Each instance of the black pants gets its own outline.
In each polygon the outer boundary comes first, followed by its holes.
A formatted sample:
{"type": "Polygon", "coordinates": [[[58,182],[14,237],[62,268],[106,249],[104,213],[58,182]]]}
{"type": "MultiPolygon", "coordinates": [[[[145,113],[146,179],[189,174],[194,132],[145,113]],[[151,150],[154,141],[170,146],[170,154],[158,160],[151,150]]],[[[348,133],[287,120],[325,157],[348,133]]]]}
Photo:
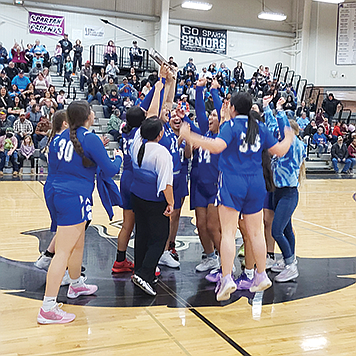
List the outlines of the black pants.
{"type": "Polygon", "coordinates": [[[134,262],[135,268],[135,273],[147,282],[152,283],[155,278],[155,270],[159,260],[164,250],[169,234],[170,222],[169,218],[163,215],[163,213],[167,206],[167,202],[157,202],[147,201],[140,198],[133,194],[131,194],[131,198],[134,214],[135,212],[135,227],[136,231],[135,240],[134,262]]]}
{"type": "MultiPolygon", "coordinates": [[[[23,163],[26,158],[25,155],[24,157],[20,151],[18,155],[19,163],[19,167],[22,168],[23,168],[23,163]]],[[[31,168],[32,170],[34,167],[34,161],[35,159],[33,154],[32,156],[30,156],[31,168]]]]}

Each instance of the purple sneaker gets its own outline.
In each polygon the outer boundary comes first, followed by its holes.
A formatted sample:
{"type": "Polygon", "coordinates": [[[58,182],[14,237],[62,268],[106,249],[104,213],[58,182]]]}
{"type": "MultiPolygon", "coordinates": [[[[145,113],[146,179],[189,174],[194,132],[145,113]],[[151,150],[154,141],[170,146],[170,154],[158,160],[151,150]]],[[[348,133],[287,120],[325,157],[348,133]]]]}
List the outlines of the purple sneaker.
{"type": "Polygon", "coordinates": [[[230,299],[230,295],[234,292],[236,291],[236,285],[231,275],[229,274],[224,277],[221,278],[220,283],[220,287],[216,295],[217,302],[218,301],[224,301],[230,299]]]}
{"type": "Polygon", "coordinates": [[[249,279],[245,273],[246,272],[242,272],[240,276],[235,280],[235,282],[237,286],[237,290],[249,290],[253,283],[253,279],[251,280],[249,279]]]}
{"type": "Polygon", "coordinates": [[[272,284],[265,271],[262,273],[258,273],[256,269],[255,272],[254,277],[252,285],[249,290],[253,293],[256,292],[262,291],[268,289],[272,284]]]}
{"type": "Polygon", "coordinates": [[[216,283],[220,280],[222,271],[221,266],[220,268],[211,270],[210,273],[205,276],[205,279],[210,282],[212,283],[216,283]]]}

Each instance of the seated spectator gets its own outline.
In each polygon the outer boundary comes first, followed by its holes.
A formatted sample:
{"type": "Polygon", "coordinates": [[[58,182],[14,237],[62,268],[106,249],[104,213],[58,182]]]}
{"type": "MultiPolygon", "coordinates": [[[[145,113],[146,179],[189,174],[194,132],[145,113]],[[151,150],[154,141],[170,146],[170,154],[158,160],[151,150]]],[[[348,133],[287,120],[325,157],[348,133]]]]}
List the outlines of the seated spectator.
{"type": "Polygon", "coordinates": [[[356,134],[355,131],[356,128],[355,127],[353,124],[351,124],[348,126],[348,130],[345,136],[344,137],[344,142],[348,147],[353,141],[353,139],[356,134]]]}
{"type": "Polygon", "coordinates": [[[132,99],[131,101],[129,97],[124,97],[123,99],[123,103],[124,111],[126,112],[127,110],[133,106],[134,106],[134,102],[132,99]]]}
{"type": "Polygon", "coordinates": [[[137,95],[136,91],[132,85],[128,83],[128,81],[127,77],[124,77],[123,79],[123,83],[119,85],[118,90],[119,88],[119,92],[122,97],[129,97],[131,101],[132,100],[135,101],[137,97],[137,95]]]}
{"type": "Polygon", "coordinates": [[[11,81],[17,76],[19,72],[17,68],[15,66],[14,62],[10,61],[8,66],[5,69],[5,71],[7,75],[11,81]]]}
{"type": "Polygon", "coordinates": [[[183,69],[183,76],[184,74],[185,76],[189,69],[190,70],[194,73],[197,71],[195,64],[193,62],[193,58],[189,58],[188,61],[183,69]]]}
{"type": "Polygon", "coordinates": [[[211,94],[208,96],[208,100],[205,103],[205,110],[208,112],[209,116],[214,109],[215,109],[212,95],[211,94]]]}
{"type": "Polygon", "coordinates": [[[118,89],[116,84],[114,84],[114,79],[113,77],[109,77],[108,83],[104,85],[103,91],[105,96],[109,96],[111,94],[112,90],[116,90],[117,91],[118,89]]]}
{"type": "Polygon", "coordinates": [[[203,67],[201,72],[199,74],[199,79],[206,78],[212,78],[212,73],[209,71],[208,71],[206,67],[203,67]]]}
{"type": "Polygon", "coordinates": [[[94,76],[92,81],[88,86],[88,100],[87,98],[88,103],[91,103],[95,98],[99,103],[101,106],[102,102],[102,97],[103,89],[96,76],[94,76]]]}
{"type": "Polygon", "coordinates": [[[18,155],[19,161],[20,175],[24,174],[23,173],[23,164],[25,160],[29,160],[31,163],[31,175],[35,174],[34,169],[34,164],[35,156],[34,158],[35,149],[34,144],[30,135],[25,135],[20,147],[20,149],[18,155]]]}
{"type": "Polygon", "coordinates": [[[343,138],[342,136],[338,136],[337,141],[338,142],[334,143],[331,149],[331,154],[332,162],[335,173],[339,173],[338,164],[339,163],[343,164],[344,165],[343,169],[341,173],[347,174],[349,170],[351,165],[351,161],[348,157],[348,149],[344,143],[343,142],[343,138]]]}
{"type": "Polygon", "coordinates": [[[48,90],[51,96],[51,98],[54,98],[57,102],[57,95],[58,95],[56,91],[55,86],[50,84],[48,90]]]}
{"type": "Polygon", "coordinates": [[[40,44],[40,40],[36,39],[35,42],[34,46],[32,48],[32,53],[38,52],[42,56],[43,56],[48,52],[45,46],[40,44]]]}
{"type": "Polygon", "coordinates": [[[112,59],[106,67],[106,74],[110,77],[114,78],[114,81],[117,85],[118,81],[118,76],[120,72],[119,68],[118,67],[115,63],[112,59]]]}
{"type": "Polygon", "coordinates": [[[355,137],[354,135],[353,140],[348,147],[348,157],[351,162],[350,167],[350,171],[353,175],[353,169],[356,162],[356,135],[355,137]]]}
{"type": "MultiPolygon", "coordinates": [[[[331,142],[334,144],[340,136],[342,137],[343,135],[341,131],[341,123],[339,120],[335,125],[332,132],[332,138],[331,142]]],[[[329,117],[328,120],[329,122],[329,117]]]]}
{"type": "Polygon", "coordinates": [[[130,66],[133,67],[134,67],[134,62],[138,62],[138,67],[140,68],[142,65],[143,55],[142,50],[138,47],[137,42],[138,41],[134,41],[132,42],[133,46],[131,47],[130,48],[129,54],[130,60],[130,66]]]}
{"type": "Polygon", "coordinates": [[[8,94],[12,101],[16,95],[21,95],[21,93],[16,84],[12,84],[11,88],[8,93],[8,94]]]}
{"type": "Polygon", "coordinates": [[[27,44],[25,51],[25,58],[27,62],[27,67],[28,69],[32,67],[33,56],[32,49],[33,48],[32,44],[27,44]]]}
{"type": "Polygon", "coordinates": [[[282,106],[287,115],[288,119],[294,119],[295,112],[296,108],[296,105],[293,99],[293,97],[292,95],[288,95],[286,98],[286,102],[282,106]]]}
{"type": "Polygon", "coordinates": [[[66,87],[66,80],[68,83],[70,86],[73,80],[72,77],[73,67],[73,63],[70,56],[69,55],[66,57],[66,61],[64,65],[64,76],[63,87],[66,87]]]}
{"type": "Polygon", "coordinates": [[[58,110],[60,110],[64,109],[64,105],[66,104],[66,97],[65,93],[63,89],[62,88],[59,92],[59,93],[56,98],[56,99],[58,106],[58,110]]]}
{"type": "Polygon", "coordinates": [[[115,109],[112,113],[109,121],[107,124],[107,132],[113,136],[115,141],[118,143],[121,137],[120,128],[123,121],[120,116],[121,116],[120,110],[119,109],[115,109]]]}
{"type": "Polygon", "coordinates": [[[304,112],[301,117],[297,119],[297,123],[299,127],[301,136],[304,137],[304,131],[307,126],[309,123],[309,119],[307,117],[305,112],[304,112]]]}
{"type": "Polygon", "coordinates": [[[312,144],[316,146],[317,156],[319,158],[321,153],[326,153],[327,151],[327,138],[324,134],[323,131],[324,133],[323,127],[318,127],[317,132],[313,135],[313,139],[312,144]]]}
{"type": "Polygon", "coordinates": [[[158,77],[158,72],[157,70],[153,70],[153,71],[148,77],[148,81],[150,82],[151,88],[153,87],[156,82],[157,82],[159,78],[158,77]]]}
{"type": "Polygon", "coordinates": [[[145,94],[141,92],[141,93],[138,99],[136,100],[135,105],[136,106],[140,106],[143,101],[145,97],[145,94]]]}
{"type": "Polygon", "coordinates": [[[21,92],[25,90],[27,86],[30,82],[29,78],[25,76],[24,75],[24,71],[22,70],[20,70],[18,75],[15,76],[12,80],[11,85],[16,84],[18,88],[20,91],[21,92]]]}
{"type": "Polygon", "coordinates": [[[3,47],[3,43],[1,41],[0,44],[0,64],[3,65],[8,63],[8,53],[5,47],[3,47]]]}
{"type": "Polygon", "coordinates": [[[12,57],[12,61],[14,62],[16,67],[25,71],[27,71],[28,70],[27,65],[27,61],[25,55],[25,50],[23,45],[23,41],[21,41],[21,46],[17,43],[16,42],[11,50],[12,57]]]}
{"type": "Polygon", "coordinates": [[[49,134],[52,127],[50,121],[47,117],[41,117],[41,118],[37,125],[35,130],[35,134],[33,134],[33,143],[34,141],[35,148],[39,148],[39,142],[45,137],[49,134]]]}
{"type": "Polygon", "coordinates": [[[51,76],[48,68],[46,66],[43,70],[43,75],[49,86],[49,88],[53,85],[51,76]]]}
{"type": "Polygon", "coordinates": [[[8,94],[6,87],[4,87],[4,86],[0,88],[0,109],[4,109],[7,110],[12,103],[12,99],[11,98],[8,94]]]}
{"type": "Polygon", "coordinates": [[[9,77],[7,75],[5,69],[2,69],[0,73],[0,87],[4,86],[8,91],[11,87],[11,81],[9,77]]]}
{"type": "Polygon", "coordinates": [[[185,83],[188,83],[186,82],[191,81],[192,83],[196,81],[196,76],[194,72],[190,69],[189,68],[185,77],[185,83]]]}
{"type": "Polygon", "coordinates": [[[6,133],[6,129],[10,127],[10,128],[12,127],[12,123],[7,117],[7,111],[4,109],[0,109],[0,136],[4,136],[6,133]]]}
{"type": "Polygon", "coordinates": [[[223,61],[220,65],[220,68],[218,69],[218,73],[221,73],[223,84],[224,88],[225,87],[230,84],[230,71],[228,67],[226,66],[224,62],[223,61]]]}
{"type": "Polygon", "coordinates": [[[248,93],[250,93],[251,94],[253,98],[257,98],[259,90],[259,86],[257,82],[256,77],[252,77],[251,80],[248,85],[248,93]]]}
{"type": "Polygon", "coordinates": [[[21,93],[23,103],[26,108],[29,103],[31,95],[34,95],[35,98],[38,99],[40,98],[40,94],[36,94],[35,96],[35,89],[33,83],[29,83],[25,90],[21,93]]]}
{"type": "Polygon", "coordinates": [[[41,106],[41,116],[42,118],[46,118],[50,121],[52,121],[52,117],[54,114],[57,107],[57,103],[54,105],[55,100],[51,98],[43,98],[40,104],[41,106]]]}
{"type": "Polygon", "coordinates": [[[189,114],[190,110],[188,100],[188,95],[184,94],[181,96],[181,100],[178,103],[177,109],[183,110],[186,115],[189,114]]]}
{"type": "Polygon", "coordinates": [[[111,40],[109,40],[104,52],[104,64],[105,66],[113,60],[115,64],[116,63],[118,62],[117,52],[116,54],[116,48],[114,42],[111,40]]]}
{"type": "Polygon", "coordinates": [[[136,75],[132,75],[134,76],[130,79],[129,80],[129,84],[131,84],[137,92],[139,92],[141,87],[141,84],[139,80],[136,75]]]}
{"type": "Polygon", "coordinates": [[[97,76],[97,78],[102,87],[104,87],[105,83],[106,85],[108,81],[108,77],[109,77],[106,73],[105,68],[101,67],[100,72],[97,76]]]}
{"type": "Polygon", "coordinates": [[[267,80],[271,78],[271,74],[269,68],[270,67],[265,66],[264,71],[264,76],[266,79],[267,80]]]}
{"type": "Polygon", "coordinates": [[[22,111],[19,114],[19,118],[14,122],[13,127],[15,135],[18,141],[18,146],[19,146],[26,135],[32,135],[33,131],[33,127],[31,122],[27,119],[26,118],[26,114],[24,110],[20,110],[22,111]]]}
{"type": "Polygon", "coordinates": [[[29,119],[31,122],[33,126],[33,129],[36,130],[36,127],[39,122],[41,118],[41,109],[40,105],[36,103],[35,105],[34,103],[31,109],[29,119]]]}
{"type": "Polygon", "coordinates": [[[128,73],[127,77],[130,83],[130,79],[131,81],[134,75],[135,75],[137,79],[139,79],[139,75],[136,72],[134,67],[131,67],[130,70],[129,75],[128,73]]]}
{"type": "Polygon", "coordinates": [[[231,95],[236,92],[238,92],[238,88],[236,87],[236,83],[235,79],[232,79],[230,82],[230,84],[228,88],[227,87],[226,95],[230,94],[231,95]]]}
{"type": "Polygon", "coordinates": [[[35,87],[35,93],[41,95],[39,96],[44,97],[44,93],[48,91],[49,85],[42,72],[39,72],[38,76],[34,79],[33,84],[35,87]]]}
{"type": "Polygon", "coordinates": [[[316,107],[315,99],[311,98],[310,100],[309,98],[309,102],[307,106],[307,107],[309,111],[309,116],[307,117],[314,118],[315,114],[317,110],[317,105],[316,107]]]}
{"type": "Polygon", "coordinates": [[[215,76],[217,72],[216,65],[216,63],[211,63],[208,68],[208,71],[213,75],[211,76],[215,76]]]}
{"type": "Polygon", "coordinates": [[[142,93],[146,96],[152,88],[150,83],[148,80],[147,82],[143,88],[142,89],[142,93]]]}
{"type": "Polygon", "coordinates": [[[17,160],[17,153],[16,149],[18,145],[17,139],[16,138],[11,127],[8,127],[5,132],[5,134],[0,137],[0,176],[3,176],[3,170],[5,166],[7,158],[11,162],[13,169],[13,176],[17,176],[19,171],[17,160]]]}
{"type": "Polygon", "coordinates": [[[324,116],[328,118],[328,121],[330,125],[332,125],[332,121],[336,112],[338,107],[342,105],[340,101],[334,98],[334,95],[331,93],[329,93],[327,97],[323,100],[322,105],[322,107],[324,111],[324,116]]]}
{"type": "Polygon", "coordinates": [[[12,103],[8,109],[8,118],[12,123],[13,124],[14,122],[18,117],[22,109],[23,111],[24,107],[19,95],[17,95],[13,98],[12,103]]]}
{"type": "Polygon", "coordinates": [[[316,123],[318,126],[322,124],[324,121],[323,109],[321,108],[319,108],[316,113],[315,118],[316,123]]]}
{"type": "Polygon", "coordinates": [[[304,141],[306,144],[310,144],[312,141],[314,134],[317,133],[317,127],[315,121],[316,120],[311,120],[310,122],[305,128],[302,136],[304,141]]]}
{"type": "Polygon", "coordinates": [[[62,48],[60,43],[57,43],[56,46],[54,54],[54,58],[53,61],[54,63],[57,67],[57,74],[59,77],[62,73],[61,74],[62,60],[62,48]]]}
{"type": "MultiPolygon", "coordinates": [[[[309,117],[309,110],[306,105],[305,101],[304,100],[301,102],[301,106],[297,108],[296,115],[297,117],[301,117],[303,112],[305,112],[307,117],[309,117]]],[[[320,121],[319,125],[321,123],[320,121]]]]}
{"type": "Polygon", "coordinates": [[[191,88],[191,86],[187,86],[186,91],[187,96],[188,94],[188,101],[190,105],[194,108],[195,108],[196,89],[196,84],[195,82],[191,88]]]}
{"type": "Polygon", "coordinates": [[[168,62],[168,64],[174,67],[178,68],[178,65],[174,60],[173,56],[170,56],[168,62]]]}
{"type": "Polygon", "coordinates": [[[56,100],[51,94],[49,91],[47,91],[44,93],[44,97],[40,99],[39,104],[42,105],[47,101],[50,103],[50,107],[52,107],[56,109],[58,108],[58,104],[56,100]]]}
{"type": "Polygon", "coordinates": [[[174,101],[177,102],[178,102],[183,94],[185,94],[185,83],[183,79],[178,83],[177,84],[175,94],[174,101]]]}
{"type": "Polygon", "coordinates": [[[109,96],[106,96],[106,97],[104,101],[103,111],[105,119],[106,118],[110,118],[110,117],[112,113],[115,109],[119,109],[121,113],[124,110],[123,105],[123,101],[122,97],[118,94],[118,91],[116,87],[114,90],[113,88],[109,96]]]}
{"type": "Polygon", "coordinates": [[[324,133],[328,139],[328,141],[332,141],[332,135],[331,128],[328,122],[328,118],[324,118],[324,119],[323,123],[319,126],[322,126],[324,130],[324,133]]]}
{"type": "Polygon", "coordinates": [[[39,50],[35,50],[37,51],[34,51],[34,56],[32,60],[32,64],[31,68],[33,68],[40,65],[41,67],[41,71],[43,70],[44,64],[44,59],[40,51],[39,50]]]}
{"type": "Polygon", "coordinates": [[[295,102],[295,94],[293,90],[292,89],[292,85],[290,84],[289,83],[286,87],[285,91],[282,91],[281,96],[285,98],[286,99],[289,97],[287,96],[292,96],[292,101],[295,102]]]}
{"type": "Polygon", "coordinates": [[[37,77],[40,72],[42,72],[43,68],[41,65],[41,63],[37,62],[35,67],[31,68],[30,72],[29,73],[29,77],[32,82],[36,77],[37,77]]]}
{"type": "Polygon", "coordinates": [[[244,70],[242,66],[242,62],[240,61],[238,61],[236,66],[233,71],[233,76],[240,91],[245,81],[245,75],[244,70]]]}
{"type": "Polygon", "coordinates": [[[81,70],[80,75],[80,90],[83,91],[84,91],[84,84],[89,82],[91,77],[92,77],[92,70],[91,66],[90,61],[86,61],[84,65],[81,70]]]}

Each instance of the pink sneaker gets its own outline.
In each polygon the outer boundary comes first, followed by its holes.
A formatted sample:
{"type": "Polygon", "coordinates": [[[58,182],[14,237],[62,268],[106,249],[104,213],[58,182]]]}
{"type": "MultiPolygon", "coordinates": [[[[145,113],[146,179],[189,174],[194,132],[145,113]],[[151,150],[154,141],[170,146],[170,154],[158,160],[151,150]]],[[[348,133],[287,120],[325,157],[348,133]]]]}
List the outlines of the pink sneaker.
{"type": "Polygon", "coordinates": [[[46,312],[41,308],[38,315],[37,320],[38,324],[62,324],[71,322],[76,318],[75,314],[68,313],[60,309],[61,308],[63,304],[61,303],[57,304],[52,309],[46,312]]]}
{"type": "Polygon", "coordinates": [[[82,277],[79,277],[82,279],[82,283],[78,286],[77,287],[73,287],[71,283],[68,289],[67,296],[67,297],[73,299],[78,297],[81,295],[86,295],[86,296],[94,294],[98,289],[99,288],[95,285],[87,285],[83,282],[86,280],[82,277]]]}
{"type": "Polygon", "coordinates": [[[272,284],[265,271],[262,273],[258,273],[256,269],[255,272],[254,277],[252,285],[249,290],[253,293],[256,292],[262,291],[268,289],[272,284]]]}

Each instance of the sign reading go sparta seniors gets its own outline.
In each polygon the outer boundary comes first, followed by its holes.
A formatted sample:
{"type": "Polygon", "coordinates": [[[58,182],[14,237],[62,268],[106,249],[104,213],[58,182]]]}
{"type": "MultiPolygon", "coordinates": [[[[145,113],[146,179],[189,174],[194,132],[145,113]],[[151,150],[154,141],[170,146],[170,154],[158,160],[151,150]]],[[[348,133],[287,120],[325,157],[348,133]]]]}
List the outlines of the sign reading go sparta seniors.
{"type": "Polygon", "coordinates": [[[195,52],[226,54],[227,40],[227,30],[219,30],[209,29],[198,27],[186,25],[181,25],[180,40],[180,50],[195,52]]]}
{"type": "Polygon", "coordinates": [[[30,34],[40,34],[47,35],[64,36],[64,17],[60,16],[49,15],[37,13],[29,12],[28,22],[29,30],[30,34]]]}

